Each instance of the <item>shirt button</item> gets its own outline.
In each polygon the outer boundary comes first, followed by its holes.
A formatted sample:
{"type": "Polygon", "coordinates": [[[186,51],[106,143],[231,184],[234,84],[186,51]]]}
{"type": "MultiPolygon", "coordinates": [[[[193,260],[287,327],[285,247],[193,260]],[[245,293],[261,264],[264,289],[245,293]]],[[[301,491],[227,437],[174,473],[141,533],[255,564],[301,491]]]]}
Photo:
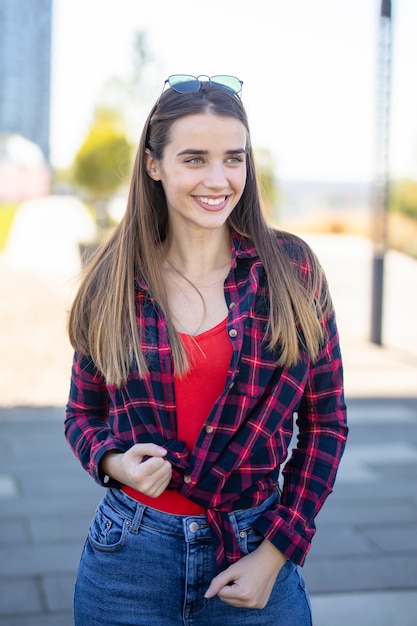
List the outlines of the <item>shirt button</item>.
{"type": "Polygon", "coordinates": [[[237,335],[237,331],[236,329],[232,329],[229,331],[229,335],[231,338],[235,338],[237,335]]]}
{"type": "Polygon", "coordinates": [[[232,310],[236,305],[236,303],[235,302],[231,302],[229,305],[229,310],[232,310]]]}
{"type": "Polygon", "coordinates": [[[214,431],[214,427],[210,425],[207,425],[205,428],[206,433],[208,434],[212,434],[214,431]]]}
{"type": "Polygon", "coordinates": [[[197,522],[192,522],[189,526],[189,528],[190,532],[194,533],[198,531],[199,526],[197,522]]]}
{"type": "Polygon", "coordinates": [[[230,389],[232,389],[233,388],[235,383],[233,382],[231,382],[228,387],[230,389]]]}
{"type": "Polygon", "coordinates": [[[192,480],[190,475],[184,475],[184,483],[188,484],[191,483],[191,479],[192,480]]]}

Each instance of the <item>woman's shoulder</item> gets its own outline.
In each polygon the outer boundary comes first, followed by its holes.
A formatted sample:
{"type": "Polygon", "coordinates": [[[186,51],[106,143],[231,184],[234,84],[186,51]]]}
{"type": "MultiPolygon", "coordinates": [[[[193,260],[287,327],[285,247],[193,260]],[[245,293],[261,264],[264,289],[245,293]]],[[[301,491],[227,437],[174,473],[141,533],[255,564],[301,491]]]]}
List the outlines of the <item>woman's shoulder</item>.
{"type": "Polygon", "coordinates": [[[318,261],[316,256],[309,244],[305,240],[291,232],[276,229],[272,229],[274,236],[278,245],[282,247],[293,262],[296,264],[300,263],[310,265],[316,265],[318,261]]]}
{"type": "MultiPolygon", "coordinates": [[[[320,269],[320,264],[315,254],[309,244],[300,237],[290,232],[281,230],[277,228],[270,227],[264,233],[262,237],[262,246],[263,254],[270,258],[276,258],[277,253],[281,258],[285,257],[295,269],[302,273],[307,273],[320,269]]],[[[236,235],[234,242],[234,248],[238,250],[238,256],[247,256],[256,258],[260,255],[256,243],[253,239],[242,235],[236,235]]]]}

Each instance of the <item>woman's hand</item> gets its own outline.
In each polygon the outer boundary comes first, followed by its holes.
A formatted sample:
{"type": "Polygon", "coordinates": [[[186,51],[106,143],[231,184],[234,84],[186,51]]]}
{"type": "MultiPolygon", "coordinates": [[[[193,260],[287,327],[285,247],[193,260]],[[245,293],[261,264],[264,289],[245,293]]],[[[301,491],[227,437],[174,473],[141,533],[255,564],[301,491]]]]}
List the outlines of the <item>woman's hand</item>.
{"type": "Polygon", "coordinates": [[[223,601],[235,607],[253,608],[260,609],[265,607],[268,601],[278,573],[287,560],[285,556],[278,550],[268,540],[264,540],[260,546],[253,552],[245,556],[222,572],[213,579],[205,595],[206,598],[211,598],[216,595],[223,601]]]}
{"type": "Polygon", "coordinates": [[[102,472],[122,484],[127,485],[148,496],[155,498],[162,494],[170,482],[172,474],[172,467],[170,463],[162,457],[166,456],[167,450],[150,442],[145,444],[136,444],[124,453],[109,452],[104,455],[101,461],[101,468],[102,472]]]}

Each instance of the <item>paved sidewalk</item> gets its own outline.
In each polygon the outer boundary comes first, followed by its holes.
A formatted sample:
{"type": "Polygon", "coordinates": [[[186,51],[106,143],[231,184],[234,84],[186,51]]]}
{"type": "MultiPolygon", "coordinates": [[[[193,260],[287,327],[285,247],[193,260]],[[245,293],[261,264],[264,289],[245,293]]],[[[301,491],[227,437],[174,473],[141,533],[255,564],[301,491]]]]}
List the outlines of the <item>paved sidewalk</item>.
{"type": "MultiPolygon", "coordinates": [[[[417,613],[417,399],[375,399],[350,400],[351,440],[341,467],[336,489],[317,518],[318,531],[303,572],[312,596],[314,626],[415,626],[417,613]]],[[[63,408],[28,408],[0,408],[0,626],[70,626],[73,584],[79,555],[97,502],[103,492],[78,465],[62,436],[63,408]]]]}
{"type": "MultiPolygon", "coordinates": [[[[350,425],[350,439],[338,476],[336,487],[317,519],[317,535],[303,571],[312,597],[314,626],[416,626],[417,620],[417,326],[414,320],[417,307],[417,263],[391,252],[387,260],[386,303],[384,313],[384,348],[368,344],[370,260],[372,252],[367,241],[354,237],[306,236],[319,256],[326,271],[337,310],[345,363],[350,425]]],[[[64,407],[68,386],[71,351],[65,336],[65,305],[67,294],[54,283],[25,267],[17,269],[0,261],[0,626],[71,626],[72,593],[77,563],[94,509],[103,492],[81,468],[63,438],[64,407]]]]}

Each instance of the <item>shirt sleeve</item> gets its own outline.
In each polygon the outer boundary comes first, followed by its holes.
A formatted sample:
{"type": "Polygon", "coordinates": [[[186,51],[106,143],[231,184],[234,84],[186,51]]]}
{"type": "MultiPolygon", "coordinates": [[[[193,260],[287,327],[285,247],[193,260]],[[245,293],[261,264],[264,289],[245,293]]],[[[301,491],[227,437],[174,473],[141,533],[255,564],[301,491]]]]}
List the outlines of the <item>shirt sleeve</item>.
{"type": "Polygon", "coordinates": [[[69,398],[66,408],[65,427],[65,436],[70,446],[86,471],[88,471],[97,483],[104,486],[116,486],[116,481],[104,482],[104,476],[99,470],[99,463],[104,454],[112,450],[126,452],[126,446],[112,431],[109,425],[109,412],[110,400],[104,379],[96,367],[91,358],[76,352],[74,356],[69,398]]]}
{"type": "Polygon", "coordinates": [[[281,500],[275,509],[264,514],[254,524],[255,529],[259,531],[290,559],[297,564],[302,565],[310,548],[315,529],[314,519],[328,496],[332,491],[337,471],[344,449],[348,432],[343,387],[343,372],[338,333],[333,312],[325,323],[327,339],[316,360],[310,364],[308,379],[297,414],[298,442],[283,470],[284,482],[281,500]]]}

